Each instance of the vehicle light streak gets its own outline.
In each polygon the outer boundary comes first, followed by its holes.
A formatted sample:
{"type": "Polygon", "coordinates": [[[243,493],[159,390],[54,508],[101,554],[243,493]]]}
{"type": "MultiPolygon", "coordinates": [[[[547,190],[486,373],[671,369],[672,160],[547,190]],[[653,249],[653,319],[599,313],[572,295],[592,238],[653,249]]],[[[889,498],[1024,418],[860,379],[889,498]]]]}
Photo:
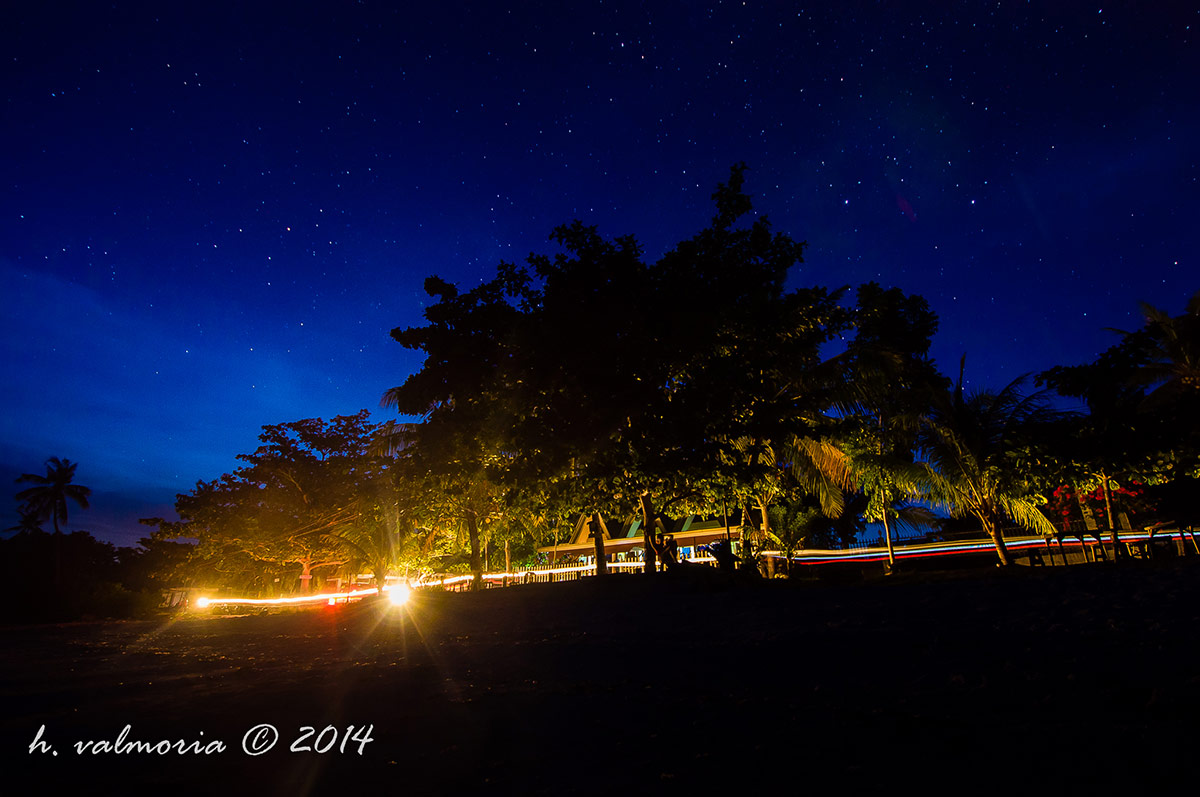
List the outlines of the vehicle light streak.
{"type": "MultiPolygon", "coordinates": [[[[270,598],[242,598],[200,597],[195,600],[195,609],[205,609],[213,606],[222,605],[276,606],[316,604],[325,603],[330,605],[351,600],[356,600],[379,594],[378,588],[371,588],[330,593],[321,593],[292,597],[270,598]]],[[[384,591],[396,606],[406,602],[411,590],[405,584],[391,587],[385,586],[384,591]]]]}
{"type": "MultiPolygon", "coordinates": [[[[283,598],[219,598],[204,596],[196,599],[194,605],[197,610],[219,605],[279,606],[347,602],[379,594],[377,587],[283,598]]],[[[896,558],[920,559],[966,553],[988,553],[994,551],[994,543],[989,539],[980,540],[936,542],[897,546],[893,549],[896,558]]],[[[795,552],[791,557],[792,562],[802,565],[812,565],[836,562],[871,562],[888,560],[886,547],[878,546],[856,550],[811,549],[795,552]]],[[[438,578],[423,577],[409,585],[384,586],[384,592],[395,606],[404,605],[415,588],[443,588],[473,580],[472,574],[438,578]]],[[[485,581],[522,581],[527,575],[536,577],[595,572],[594,564],[574,564],[560,567],[481,574],[485,581]]],[[[1185,539],[1183,530],[1150,532],[1125,530],[1119,534],[1121,543],[1185,539]]],[[[1048,547],[1047,539],[1039,536],[1015,536],[1004,539],[1008,550],[1048,547]]],[[[1113,539],[1101,532],[1100,542],[1094,537],[1086,537],[1081,545],[1077,536],[1063,542],[1063,547],[1095,547],[1113,539]]],[[[645,564],[640,561],[607,562],[608,569],[641,569],[645,564]]],[[[710,563],[716,561],[712,556],[687,556],[686,561],[694,563],[710,563]]],[[[779,559],[788,558],[778,551],[763,551],[763,556],[779,559]]]]}
{"type": "MultiPolygon", "coordinates": [[[[503,572],[484,573],[481,578],[486,581],[521,580],[528,574],[536,577],[571,573],[594,572],[595,566],[591,564],[562,566],[556,568],[503,572]]],[[[470,581],[474,576],[469,574],[435,579],[417,580],[415,587],[441,587],[470,581]]],[[[641,561],[620,561],[606,563],[607,569],[642,569],[645,564],[641,561]]],[[[688,562],[699,563],[709,563],[717,561],[712,556],[695,556],[686,558],[688,562]]]]}
{"type": "MultiPolygon", "coordinates": [[[[961,553],[984,553],[994,551],[994,543],[990,540],[923,543],[914,545],[896,546],[894,550],[897,559],[906,558],[916,559],[950,555],[961,553]]],[[[817,549],[795,552],[791,558],[792,562],[800,564],[820,564],[841,561],[857,561],[866,562],[887,560],[888,556],[886,547],[880,546],[856,550],[839,550],[817,549]]],[[[1126,530],[1120,533],[1120,543],[1183,538],[1183,531],[1147,533],[1126,530]]],[[[1004,539],[1008,550],[1017,550],[1046,547],[1047,543],[1045,538],[1038,536],[1021,536],[1004,539]]],[[[1075,537],[1063,542],[1063,547],[1079,547],[1079,538],[1075,537]]],[[[768,551],[763,554],[774,558],[787,558],[777,551],[768,551]]],[[[1100,545],[1094,538],[1085,538],[1084,547],[1100,545]]],[[[1111,535],[1106,540],[1111,543],[1111,535]]]]}

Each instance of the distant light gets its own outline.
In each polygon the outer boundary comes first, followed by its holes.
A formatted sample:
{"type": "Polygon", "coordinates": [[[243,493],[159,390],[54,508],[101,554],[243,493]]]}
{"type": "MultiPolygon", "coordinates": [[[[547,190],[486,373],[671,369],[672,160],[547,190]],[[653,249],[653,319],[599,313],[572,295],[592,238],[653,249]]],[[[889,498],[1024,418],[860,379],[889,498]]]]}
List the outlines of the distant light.
{"type": "Polygon", "coordinates": [[[332,597],[330,597],[327,602],[327,605],[332,606],[336,605],[336,599],[332,597]]]}
{"type": "Polygon", "coordinates": [[[395,606],[402,606],[410,599],[411,591],[407,585],[397,585],[388,589],[388,598],[390,603],[395,606]]]}
{"type": "Polygon", "coordinates": [[[206,597],[201,597],[196,600],[195,604],[196,608],[200,609],[204,609],[209,607],[210,603],[210,599],[206,597]]]}

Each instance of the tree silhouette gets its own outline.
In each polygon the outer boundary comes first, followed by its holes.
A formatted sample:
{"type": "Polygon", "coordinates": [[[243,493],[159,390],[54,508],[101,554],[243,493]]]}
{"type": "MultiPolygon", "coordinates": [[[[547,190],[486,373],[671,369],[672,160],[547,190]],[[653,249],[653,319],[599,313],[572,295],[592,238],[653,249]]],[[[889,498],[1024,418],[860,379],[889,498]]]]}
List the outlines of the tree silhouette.
{"type": "MultiPolygon", "coordinates": [[[[726,496],[741,506],[756,505],[769,533],[769,504],[793,493],[817,495],[826,514],[838,515],[842,489],[850,485],[844,456],[829,439],[831,395],[842,379],[841,364],[825,366],[821,349],[847,329],[851,314],[839,304],[842,292],[817,287],[786,290],[789,269],[802,261],[803,244],[772,230],[765,216],[751,217],[752,202],[743,190],[745,166],[738,165],[712,195],[717,210],[709,225],[649,266],[632,235],[609,240],[579,220],[556,228],[550,236],[562,249],[555,255],[531,255],[523,266],[501,262],[494,279],[463,292],[434,276],[424,286],[436,301],[425,310],[426,325],[392,331],[396,340],[427,355],[422,369],[384,395],[383,404],[421,420],[406,429],[410,458],[446,497],[460,496],[463,522],[471,527],[470,484],[492,484],[506,507],[525,506],[531,516],[641,516],[646,572],[655,572],[654,530],[666,511],[701,511],[726,496]]],[[[603,541],[596,535],[598,560],[603,558],[603,541]]]]}
{"type": "Polygon", "coordinates": [[[63,580],[62,551],[63,545],[60,524],[65,525],[68,519],[68,499],[84,509],[89,507],[90,488],[72,483],[78,463],[52,456],[45,463],[47,471],[45,476],[26,473],[16,479],[16,483],[31,483],[35,485],[16,493],[17,500],[25,503],[22,508],[23,524],[36,520],[43,522],[48,519],[52,520],[54,527],[54,585],[60,591],[64,586],[63,580]]]}
{"type": "Polygon", "coordinates": [[[78,463],[56,457],[46,459],[46,476],[26,472],[16,479],[16,483],[30,483],[35,485],[16,493],[17,500],[23,502],[29,513],[42,520],[52,519],[56,535],[61,533],[61,525],[65,525],[68,519],[68,499],[84,509],[89,507],[90,488],[72,483],[78,463]]]}
{"type": "Polygon", "coordinates": [[[1148,346],[1149,361],[1141,368],[1141,376],[1149,384],[1159,384],[1151,394],[1151,399],[1158,393],[1200,395],[1200,290],[1190,298],[1184,314],[1175,317],[1143,302],[1141,309],[1147,323],[1145,330],[1148,346]]]}
{"type": "Polygon", "coordinates": [[[42,524],[44,520],[38,516],[38,513],[27,506],[22,506],[18,508],[19,520],[17,524],[5,530],[5,532],[22,533],[27,533],[42,532],[42,524]]]}
{"type": "MultiPolygon", "coordinates": [[[[820,348],[846,324],[835,293],[819,288],[784,291],[789,268],[801,261],[803,244],[772,231],[765,216],[739,226],[753,206],[743,190],[744,166],[737,166],[712,195],[717,211],[708,227],[678,244],[651,267],[643,263],[637,241],[628,236],[607,241],[579,222],[556,230],[554,237],[566,250],[555,258],[532,257],[522,351],[530,367],[515,379],[517,417],[507,466],[513,485],[537,480],[576,497],[575,513],[641,513],[647,573],[655,569],[652,536],[661,512],[703,508],[727,492],[740,504],[754,499],[761,508],[777,495],[781,468],[794,459],[796,471],[820,462],[832,473],[838,456],[818,441],[827,398],[811,372],[821,363],[820,348]]],[[[826,487],[838,479],[830,477],[812,482],[826,487]]]]}
{"type": "Polygon", "coordinates": [[[1133,482],[1160,486],[1176,478],[1200,475],[1200,439],[1194,419],[1200,410],[1200,292],[1190,299],[1186,313],[1175,318],[1144,303],[1141,307],[1147,322],[1143,329],[1122,333],[1122,339],[1087,364],[1055,367],[1039,375],[1038,380],[1064,396],[1078,398],[1087,405],[1088,414],[1073,421],[1058,447],[1061,483],[1072,483],[1077,493],[1098,487],[1104,500],[1104,514],[1112,539],[1115,559],[1120,556],[1119,525],[1114,519],[1114,507],[1121,489],[1133,482]]]}

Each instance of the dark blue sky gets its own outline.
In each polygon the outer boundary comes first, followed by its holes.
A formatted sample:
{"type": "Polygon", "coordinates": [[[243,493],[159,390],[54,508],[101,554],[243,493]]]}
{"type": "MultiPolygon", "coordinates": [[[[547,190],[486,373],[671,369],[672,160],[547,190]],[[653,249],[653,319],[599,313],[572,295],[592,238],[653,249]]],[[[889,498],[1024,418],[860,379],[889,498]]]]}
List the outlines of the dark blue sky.
{"type": "Polygon", "coordinates": [[[966,350],[972,385],[999,386],[1021,373],[1089,359],[1116,339],[1104,327],[1136,328],[1140,300],[1178,312],[1198,285],[1200,101],[1196,3],[761,3],[709,3],[353,4],[28,4],[2,12],[0,259],[5,384],[0,479],[35,470],[51,455],[79,460],[78,481],[95,489],[94,509],[72,514],[72,525],[126,545],[145,533],[135,518],[167,512],[175,494],[236,467],[235,454],[254,450],[261,425],[372,408],[421,361],[388,338],[392,327],[420,324],[427,274],[469,284],[490,276],[497,262],[551,249],[546,237],[554,225],[579,217],[609,235],[635,233],[652,259],[708,222],[712,189],[738,160],[750,165],[747,188],[778,229],[810,243],[794,284],[853,285],[869,279],[924,295],[942,320],[933,355],[947,372],[966,350]]]}

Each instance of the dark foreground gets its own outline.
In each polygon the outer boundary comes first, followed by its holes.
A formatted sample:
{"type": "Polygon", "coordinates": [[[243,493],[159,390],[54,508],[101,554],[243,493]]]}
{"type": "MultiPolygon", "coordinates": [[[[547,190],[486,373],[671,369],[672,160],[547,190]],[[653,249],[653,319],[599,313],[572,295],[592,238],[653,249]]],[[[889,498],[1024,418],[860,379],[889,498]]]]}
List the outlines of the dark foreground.
{"type": "Polygon", "coordinates": [[[932,792],[1159,790],[1173,785],[1194,788],[1200,725],[1200,559],[1001,573],[927,575],[841,586],[627,577],[465,594],[421,594],[406,612],[361,605],[269,616],[193,619],[167,623],[100,623],[3,629],[1,750],[8,784],[24,772],[51,786],[136,793],[374,794],[755,793],[761,791],[859,793],[883,788],[932,792]],[[114,740],[128,724],[127,741],[224,742],[224,753],[76,753],[75,742],[114,740]],[[242,751],[247,731],[263,722],[279,730],[277,746],[259,757],[242,751]],[[27,750],[42,724],[56,755],[27,750]],[[345,738],[345,726],[373,725],[370,742],[345,738]],[[329,752],[288,752],[294,742],[311,745],[332,724],[319,744],[329,752]]]}

